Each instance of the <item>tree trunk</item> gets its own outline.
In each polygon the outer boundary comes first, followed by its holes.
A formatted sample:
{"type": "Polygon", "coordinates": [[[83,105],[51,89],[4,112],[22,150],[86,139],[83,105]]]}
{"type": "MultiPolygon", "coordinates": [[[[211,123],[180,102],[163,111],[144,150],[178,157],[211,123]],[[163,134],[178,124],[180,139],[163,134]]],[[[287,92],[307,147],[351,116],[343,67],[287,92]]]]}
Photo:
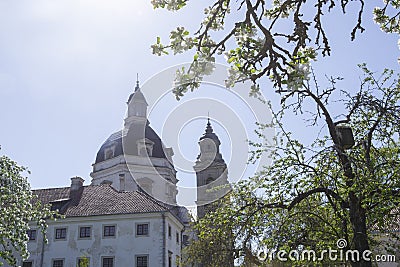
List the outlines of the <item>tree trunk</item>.
{"type": "Polygon", "coordinates": [[[353,231],[353,237],[354,249],[358,251],[359,260],[355,259],[355,261],[351,261],[351,258],[347,259],[351,262],[352,267],[372,267],[371,256],[370,254],[364,255],[370,258],[369,262],[365,260],[363,256],[365,251],[370,251],[368,240],[366,222],[366,216],[365,211],[361,205],[361,201],[352,190],[349,194],[349,205],[350,219],[353,231]]]}

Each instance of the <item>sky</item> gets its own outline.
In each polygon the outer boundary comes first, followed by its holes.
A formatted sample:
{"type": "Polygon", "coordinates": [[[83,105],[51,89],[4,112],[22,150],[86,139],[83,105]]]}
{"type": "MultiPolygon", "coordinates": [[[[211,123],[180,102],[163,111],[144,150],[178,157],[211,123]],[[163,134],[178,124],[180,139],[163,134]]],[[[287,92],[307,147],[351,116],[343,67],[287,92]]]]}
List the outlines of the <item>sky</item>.
{"type": "MultiPolygon", "coordinates": [[[[134,90],[137,72],[141,83],[145,85],[177,65],[187,62],[192,58],[191,54],[159,57],[152,55],[150,46],[155,42],[157,36],[166,41],[170,30],[185,24],[192,31],[197,29],[202,17],[201,11],[204,6],[194,0],[181,12],[172,13],[165,10],[154,10],[149,0],[117,0],[113,1],[93,0],[27,0],[7,1],[0,1],[0,154],[5,154],[30,170],[29,181],[33,188],[69,186],[71,177],[80,176],[85,179],[85,185],[90,183],[90,172],[98,149],[108,136],[122,127],[128,95],[134,90]]],[[[350,6],[346,16],[340,15],[338,9],[324,18],[333,51],[330,57],[321,58],[313,65],[322,79],[325,74],[345,77],[341,83],[342,89],[351,91],[358,88],[361,73],[355,65],[366,61],[372,70],[379,71],[386,67],[398,70],[397,59],[400,55],[397,45],[397,36],[383,33],[372,21],[371,6],[367,6],[364,16],[365,33],[357,35],[356,41],[350,42],[350,33],[355,21],[356,3],[350,6]]],[[[195,179],[190,167],[199,152],[197,142],[204,131],[207,115],[210,111],[214,128],[222,142],[222,153],[229,166],[237,156],[244,163],[246,151],[232,141],[240,128],[248,138],[252,125],[252,108],[236,104],[241,100],[234,100],[215,90],[203,90],[186,97],[190,104],[200,101],[198,111],[176,124],[177,140],[165,138],[166,146],[173,146],[177,158],[184,158],[178,177],[184,186],[192,186],[195,179]],[[218,103],[223,103],[235,114],[238,122],[223,116],[225,112],[218,109],[213,110],[218,103]],[[201,99],[206,102],[208,106],[201,105],[201,99]],[[214,104],[206,98],[216,100],[214,104]]],[[[174,102],[172,97],[164,106],[160,103],[150,117],[151,124],[161,136],[164,122],[170,120],[169,129],[174,129],[173,111],[184,114],[185,102],[174,102]]],[[[302,122],[292,121],[297,135],[306,137],[307,131],[302,122]]],[[[267,99],[278,100],[266,82],[263,91],[267,99]]],[[[251,168],[244,176],[248,176],[257,169],[251,168]]],[[[168,81],[165,86],[166,90],[172,86],[168,81]]],[[[203,87],[218,87],[214,83],[203,87]]]]}

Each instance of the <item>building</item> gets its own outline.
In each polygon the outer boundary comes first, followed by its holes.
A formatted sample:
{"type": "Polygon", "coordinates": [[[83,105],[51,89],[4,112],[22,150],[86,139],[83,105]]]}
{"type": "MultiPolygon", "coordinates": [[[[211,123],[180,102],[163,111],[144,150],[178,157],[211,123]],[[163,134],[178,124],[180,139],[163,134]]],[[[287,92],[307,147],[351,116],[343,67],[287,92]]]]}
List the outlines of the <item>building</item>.
{"type": "Polygon", "coordinates": [[[44,243],[42,233],[33,227],[28,233],[30,240],[28,247],[31,254],[28,261],[24,262],[23,266],[69,267],[76,266],[102,266],[106,267],[119,266],[134,266],[138,267],[157,266],[176,266],[181,255],[182,237],[185,225],[179,215],[179,209],[162,203],[140,191],[118,191],[109,184],[83,186],[83,178],[73,177],[70,187],[33,190],[42,203],[50,203],[53,209],[58,209],[66,218],[55,220],[50,220],[46,236],[49,243],[44,243]]]}
{"type": "Polygon", "coordinates": [[[196,173],[197,189],[197,199],[196,203],[197,207],[197,214],[198,218],[202,218],[206,213],[212,209],[213,202],[219,199],[225,195],[229,189],[226,185],[228,185],[228,173],[227,166],[220,152],[220,145],[221,143],[218,136],[214,133],[209,118],[205,132],[198,142],[200,148],[200,152],[195,163],[194,167],[193,167],[196,173]]]}
{"type": "MultiPolygon", "coordinates": [[[[44,237],[34,224],[28,232],[30,257],[21,266],[26,267],[67,267],[78,266],[123,267],[127,266],[144,267],[166,267],[177,266],[180,258],[182,247],[186,244],[190,234],[188,230],[190,220],[187,209],[176,205],[177,185],[176,171],[172,159],[173,149],[165,147],[159,136],[150,126],[147,116],[147,102],[137,81],[135,90],[127,100],[128,110],[123,129],[113,134],[101,145],[96,157],[91,174],[91,185],[83,186],[84,180],[79,177],[72,177],[70,187],[38,189],[33,191],[41,203],[50,205],[53,210],[58,210],[63,217],[56,220],[49,220],[46,236],[48,243],[44,243],[44,237]]],[[[204,190],[218,184],[227,183],[227,169],[219,149],[220,142],[208,121],[206,132],[199,140],[200,154],[194,168],[197,174],[198,190],[197,206],[201,217],[205,212],[204,206],[215,200],[215,195],[209,193],[204,190]]]]}
{"type": "Polygon", "coordinates": [[[128,110],[123,129],[111,135],[100,148],[97,154],[91,175],[93,185],[108,183],[118,190],[129,191],[142,190],[165,203],[176,204],[177,186],[176,171],[174,168],[172,159],[173,153],[172,148],[165,148],[160,138],[150,126],[147,117],[147,103],[139,87],[138,81],[134,92],[130,95],[127,102],[128,110]]]}

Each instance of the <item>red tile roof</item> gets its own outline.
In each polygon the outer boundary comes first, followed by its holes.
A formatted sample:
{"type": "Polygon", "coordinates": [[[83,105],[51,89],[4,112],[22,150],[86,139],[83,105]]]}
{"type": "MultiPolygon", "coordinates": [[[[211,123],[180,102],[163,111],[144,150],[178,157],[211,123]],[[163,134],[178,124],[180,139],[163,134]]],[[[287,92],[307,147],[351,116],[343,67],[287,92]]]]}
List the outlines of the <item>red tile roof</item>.
{"type": "Polygon", "coordinates": [[[90,185],[88,186],[84,186],[76,191],[70,191],[70,187],[33,190],[33,192],[41,203],[46,204],[51,204],[53,209],[58,209],[60,213],[68,217],[124,214],[145,213],[159,212],[168,211],[172,208],[158,201],[146,194],[138,191],[130,192],[119,192],[109,185],[90,185]]]}

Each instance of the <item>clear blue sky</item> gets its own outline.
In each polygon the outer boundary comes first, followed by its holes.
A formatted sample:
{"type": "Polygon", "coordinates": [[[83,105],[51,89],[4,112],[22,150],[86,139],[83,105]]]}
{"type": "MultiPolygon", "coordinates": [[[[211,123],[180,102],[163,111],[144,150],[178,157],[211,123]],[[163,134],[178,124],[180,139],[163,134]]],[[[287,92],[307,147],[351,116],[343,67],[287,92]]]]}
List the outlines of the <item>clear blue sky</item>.
{"type": "MultiPolygon", "coordinates": [[[[170,30],[181,25],[189,25],[191,30],[196,30],[202,17],[200,5],[193,2],[184,12],[172,13],[162,10],[153,10],[149,0],[117,0],[113,1],[97,0],[21,0],[21,1],[0,1],[0,136],[1,154],[5,154],[31,170],[30,181],[33,188],[69,186],[69,177],[79,175],[89,182],[89,176],[98,148],[110,134],[121,128],[126,108],[125,102],[133,89],[138,71],[143,83],[164,69],[190,60],[191,55],[159,57],[152,55],[150,47],[159,35],[165,41],[170,30]]],[[[331,58],[320,58],[315,65],[321,78],[324,74],[341,76],[346,79],[341,83],[346,90],[353,90],[359,86],[359,73],[356,63],[367,62],[371,69],[379,71],[386,67],[398,70],[397,58],[400,54],[397,45],[397,36],[384,34],[372,21],[371,6],[367,6],[364,17],[365,33],[359,34],[354,42],[350,42],[350,31],[356,19],[354,15],[355,9],[350,8],[347,17],[333,13],[325,18],[333,52],[331,58]]],[[[197,139],[204,131],[204,125],[198,122],[187,132],[192,138],[184,144],[188,158],[198,155],[197,139]]],[[[223,129],[216,126],[223,142],[229,143],[228,134],[223,134],[223,129]]],[[[224,147],[226,158],[231,157],[232,145],[224,147]]],[[[273,97],[269,90],[265,87],[267,96],[273,97]]]]}

